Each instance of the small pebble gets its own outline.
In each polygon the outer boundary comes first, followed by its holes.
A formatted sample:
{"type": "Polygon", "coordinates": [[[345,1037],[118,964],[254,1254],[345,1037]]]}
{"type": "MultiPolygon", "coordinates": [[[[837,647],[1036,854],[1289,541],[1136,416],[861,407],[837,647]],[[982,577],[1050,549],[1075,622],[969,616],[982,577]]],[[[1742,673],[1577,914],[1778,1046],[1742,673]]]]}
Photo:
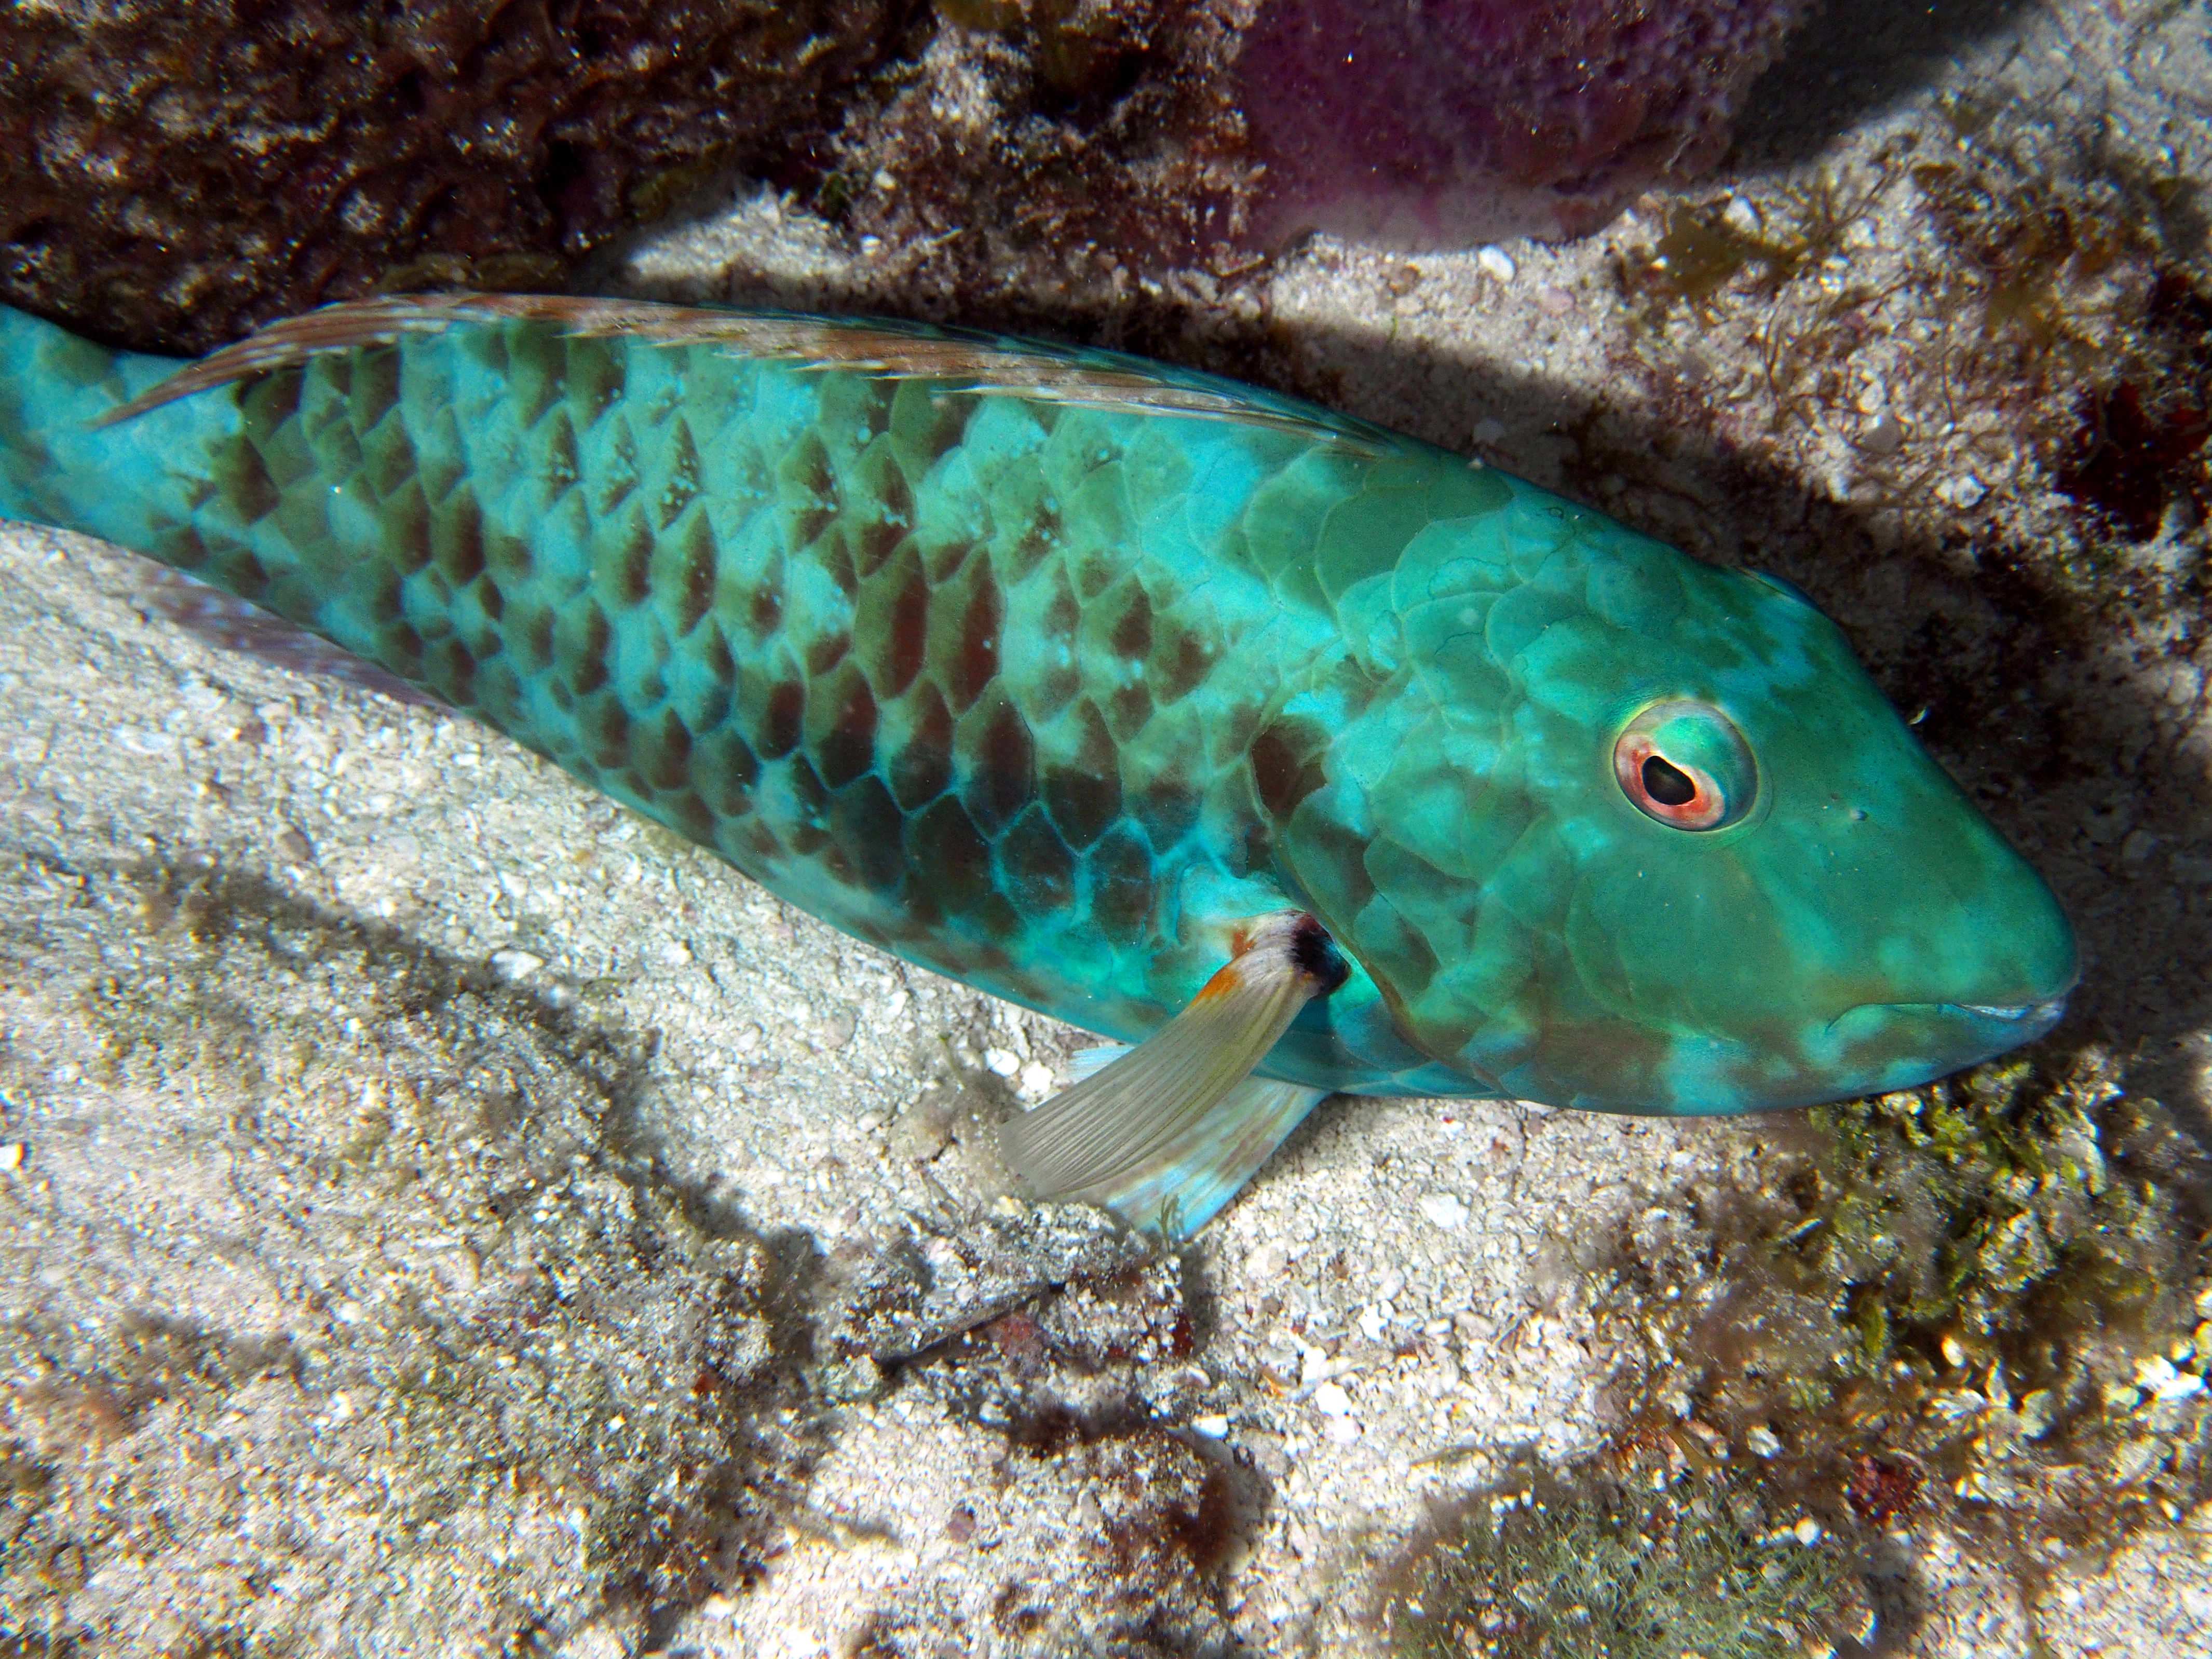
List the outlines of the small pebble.
{"type": "Polygon", "coordinates": [[[1339,1446],[1348,1445],[1360,1437],[1362,1430],[1358,1423],[1347,1416],[1330,1418],[1324,1426],[1324,1437],[1332,1443],[1339,1446]]]}
{"type": "Polygon", "coordinates": [[[2159,1441],[2148,1437],[2141,1437],[2124,1443],[2111,1454],[2109,1466],[2115,1479],[2123,1483],[2131,1482],[2148,1474],[2163,1462],[2164,1453],[2159,1441]]]}
{"type": "Polygon", "coordinates": [[[990,1048],[986,1050],[983,1057],[986,1067],[993,1073],[1002,1078],[1012,1079],[1021,1070],[1021,1061],[1018,1056],[1011,1050],[999,1048],[990,1048]]]}
{"type": "Polygon", "coordinates": [[[1868,424],[1861,433],[1860,447],[1871,454],[1886,457],[1896,455],[1904,447],[1905,435],[1903,426],[1893,414],[1884,412],[1868,424]]]}
{"type": "Polygon", "coordinates": [[[1974,475],[1970,473],[1944,481],[1936,487],[1936,493],[1940,500],[1959,510],[1969,510],[1980,503],[1989,495],[1988,487],[1974,475]]]}
{"type": "Polygon", "coordinates": [[[1562,317],[1575,310],[1577,304],[1576,297],[1570,290],[1556,285],[1546,285],[1538,290],[1535,297],[1538,307],[1545,314],[1554,317],[1562,317]]]}
{"type": "Polygon", "coordinates": [[[1311,1397],[1315,1407],[1327,1417],[1338,1418],[1349,1416],[1352,1410],[1352,1403],[1346,1391],[1340,1385],[1333,1382],[1324,1382],[1316,1388],[1311,1397]]]}
{"type": "Polygon", "coordinates": [[[1747,1431],[1745,1439],[1747,1446],[1756,1455],[1763,1458],[1771,1458],[1779,1454],[1783,1449],[1782,1442],[1765,1425],[1755,1425],[1747,1431]]]}
{"type": "Polygon", "coordinates": [[[20,1142],[0,1143],[0,1171],[15,1171],[22,1168],[26,1161],[27,1151],[25,1145],[20,1142]]]}
{"type": "Polygon", "coordinates": [[[1437,1227],[1449,1231],[1459,1229],[1468,1220],[1468,1210],[1464,1202],[1455,1195],[1445,1194],[1426,1194],[1417,1200],[1418,1206],[1426,1219],[1437,1227]]]}
{"type": "Polygon", "coordinates": [[[546,960],[534,952],[515,947],[507,947],[492,952],[489,963],[499,978],[508,983],[518,982],[538,972],[546,965],[546,960]]]}
{"type": "Polygon", "coordinates": [[[1477,252],[1476,261],[1480,270],[1501,283],[1510,283],[1515,279],[1517,269],[1514,261],[1503,249],[1494,245],[1486,245],[1477,252]]]}
{"type": "Polygon", "coordinates": [[[1224,1414],[1212,1414],[1192,1419],[1191,1428],[1197,1433],[1210,1439],[1219,1440],[1225,1438],[1230,1430],[1230,1419],[1224,1414]]]}
{"type": "Polygon", "coordinates": [[[1793,1529],[1793,1534],[1801,1545],[1809,1547],[1818,1542],[1823,1535],[1823,1529],[1818,1522],[1808,1516],[1800,1519],[1793,1529]]]}

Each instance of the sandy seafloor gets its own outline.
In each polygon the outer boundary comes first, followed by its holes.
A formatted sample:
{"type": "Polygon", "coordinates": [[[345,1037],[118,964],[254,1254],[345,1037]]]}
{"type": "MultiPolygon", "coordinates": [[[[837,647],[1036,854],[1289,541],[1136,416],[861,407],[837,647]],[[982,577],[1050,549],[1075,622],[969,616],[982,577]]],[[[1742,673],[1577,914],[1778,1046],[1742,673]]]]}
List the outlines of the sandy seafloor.
{"type": "MultiPolygon", "coordinates": [[[[1603,1437],[1612,1364],[1578,1294],[1572,1243],[1770,1145],[1771,1125],[1602,1119],[1504,1103],[1332,1101],[1184,1255],[1076,1294],[1042,1290],[1117,1248],[1079,1216],[1031,1227],[1001,1194],[980,1123],[1047,1091],[1079,1036],[848,941],[473,725],[210,647],[148,611],[135,560],[82,539],[15,526],[0,532],[0,1412],[19,1547],[52,1552],[12,1618],[84,1640],[53,1652],[434,1654],[532,1650],[578,1654],[1352,1653],[1373,1650],[1374,1571],[1437,1498],[1478,1482],[1516,1444],[1561,1458],[1603,1437]]],[[[1930,743],[1971,779],[2060,705],[2076,764],[2063,789],[1995,799],[1990,809],[2066,896],[2086,941],[2077,1030],[2145,1056],[2176,1109],[2203,1113],[2212,807],[2202,680],[2179,653],[2205,531],[2179,520],[2130,555],[2108,637],[2023,664],[2000,648],[2017,615],[1984,602],[1966,531],[2002,520],[2032,561],[2057,504],[1972,389],[1932,384],[1942,251],[1909,188],[1871,204],[1826,264],[1774,301],[1819,328],[1822,293],[1895,282],[1842,402],[1759,446],[1716,439],[1765,428],[1759,301],[1648,329],[1616,273],[1658,224],[1658,198],[1586,244],[1408,258],[1319,239],[1218,299],[1224,329],[1264,327],[1280,362],[1347,408],[1600,500],[1701,555],[1755,562],[1763,529],[1742,501],[1822,501],[1856,526],[1826,563],[1817,520],[1775,526],[1783,566],[1838,615],[1893,685],[1914,680],[1932,615],[1982,684],[1972,719],[1930,718],[1930,743]]],[[[1902,132],[1966,153],[1936,110],[1960,88],[2009,100],[2021,131],[2054,144],[2100,118],[2184,175],[2212,181],[2212,21],[2197,7],[2022,6],[1810,150],[1705,181],[1694,201],[1738,191],[1747,226],[1824,165],[1850,177],[1902,132]]],[[[637,252],[615,281],[663,296],[817,293],[823,309],[898,303],[896,250],[861,254],[787,204],[754,196],[637,252]]],[[[2180,1527],[2048,1587],[2039,1625],[2051,1653],[2212,1653],[2212,1569],[2180,1527]]],[[[1924,1606],[1905,1650],[1932,1656],[2023,1654],[2029,1626],[2013,1577],[1933,1530],[1898,1535],[1924,1606]]]]}

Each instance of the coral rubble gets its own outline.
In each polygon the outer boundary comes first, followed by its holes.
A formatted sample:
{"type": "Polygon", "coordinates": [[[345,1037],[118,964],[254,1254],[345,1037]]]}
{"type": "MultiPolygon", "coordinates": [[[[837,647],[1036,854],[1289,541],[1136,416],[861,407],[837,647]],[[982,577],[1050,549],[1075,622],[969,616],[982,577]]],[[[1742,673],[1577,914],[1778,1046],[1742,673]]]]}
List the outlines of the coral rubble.
{"type": "Polygon", "coordinates": [[[838,130],[814,146],[796,146],[772,176],[851,237],[868,257],[871,283],[897,310],[1060,331],[1079,316],[1097,319],[1103,342],[1140,349],[1157,344],[1134,317],[1158,297],[1139,285],[1175,270],[1212,295],[1218,282],[1261,263],[1236,240],[1255,182],[1231,73],[1243,8],[1225,0],[1175,5],[1161,0],[951,0],[919,52],[874,75],[838,130]]]}

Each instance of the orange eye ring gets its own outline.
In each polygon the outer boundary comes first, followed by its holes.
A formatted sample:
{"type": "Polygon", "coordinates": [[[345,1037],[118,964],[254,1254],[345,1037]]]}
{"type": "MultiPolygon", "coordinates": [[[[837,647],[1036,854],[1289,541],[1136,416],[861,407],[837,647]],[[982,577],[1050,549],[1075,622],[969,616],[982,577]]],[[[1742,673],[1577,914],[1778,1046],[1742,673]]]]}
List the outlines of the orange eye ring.
{"type": "Polygon", "coordinates": [[[1613,747],[1613,765],[1620,788],[1638,811],[1656,822],[1685,831],[1721,830],[1744,820],[1754,809],[1760,794],[1759,767],[1741,730],[1721,708],[1698,699],[1677,697],[1650,703],[1620,731],[1613,747]]]}
{"type": "Polygon", "coordinates": [[[1680,829],[1699,831],[1717,826],[1728,813],[1729,805],[1724,792],[1707,772],[1690,762],[1662,755],[1647,732],[1632,730],[1623,733],[1614,747],[1614,767],[1620,785],[1632,804],[1654,820],[1680,829]]]}

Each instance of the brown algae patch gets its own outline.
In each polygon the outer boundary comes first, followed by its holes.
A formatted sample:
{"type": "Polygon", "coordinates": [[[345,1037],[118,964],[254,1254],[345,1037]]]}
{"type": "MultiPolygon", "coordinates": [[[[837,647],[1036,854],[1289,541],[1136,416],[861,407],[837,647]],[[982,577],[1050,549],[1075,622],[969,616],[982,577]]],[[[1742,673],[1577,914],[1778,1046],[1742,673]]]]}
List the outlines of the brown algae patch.
{"type": "Polygon", "coordinates": [[[1766,457],[1889,526],[1881,535],[1957,535],[2014,558],[2027,547],[2062,587],[2090,599],[2169,591],[2174,581],[2129,549],[2201,526],[2212,483],[2206,412],[2212,408],[2212,299],[2199,188],[2162,158],[2093,126],[2052,126],[2023,106],[1954,102],[1925,121],[1808,173],[1742,180],[1734,191],[1646,199],[1642,233],[1624,240],[1613,271],[1632,319],[1626,353],[1664,410],[1748,454],[1766,457]]]}
{"type": "Polygon", "coordinates": [[[2039,1596],[2063,1571],[2100,1566],[2143,1534],[2178,1531],[2212,1552],[2212,1200],[2205,1155],[2160,1102],[2133,1093],[2103,1054],[2045,1051],[1923,1088],[1771,1121],[1744,1157],[1625,1218],[1613,1236],[1571,1247],[1601,1339],[1623,1358],[1606,1389],[1613,1432],[1597,1450],[1552,1469],[1522,1455],[1496,1480],[1441,1508],[1386,1573],[1377,1617],[1401,1659],[1469,1654],[1516,1659],[1784,1656],[1906,1641],[1924,1610],[1913,1559],[1946,1534],[1966,1540],[2019,1585],[2033,1636],[2039,1596]]]}
{"type": "Polygon", "coordinates": [[[1660,1446],[1671,1468],[1754,1474],[1771,1502],[1793,1501],[1833,1528],[1943,1528],[1974,1537],[2033,1594],[2060,1566],[2097,1560],[2143,1530],[2204,1526],[2212,1491],[2212,1249],[2208,1248],[2204,1154],[2162,1104],[2127,1090],[2116,1066],[2094,1050],[2067,1060],[2045,1051],[2039,1060],[2003,1062],[1920,1090],[1814,1111],[1803,1144],[1766,1157],[1763,1180],[1697,1185],[1627,1224],[1613,1243],[1600,1314],[1638,1357],[1614,1382],[1630,1437],[1660,1446]]]}

